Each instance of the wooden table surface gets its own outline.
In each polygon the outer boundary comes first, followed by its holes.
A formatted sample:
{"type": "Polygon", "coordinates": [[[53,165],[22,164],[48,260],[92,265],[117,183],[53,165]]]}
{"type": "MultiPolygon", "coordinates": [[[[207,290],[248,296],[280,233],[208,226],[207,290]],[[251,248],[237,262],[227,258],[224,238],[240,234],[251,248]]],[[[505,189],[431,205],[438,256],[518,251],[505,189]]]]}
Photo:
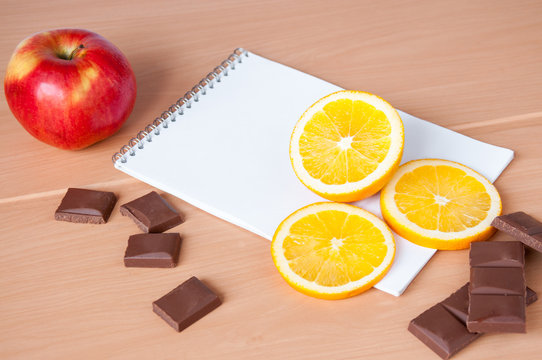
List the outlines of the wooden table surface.
{"type": "MultiPolygon", "coordinates": [[[[166,198],[186,215],[187,222],[178,228],[184,238],[179,265],[173,269],[124,268],[122,259],[128,236],[139,231],[132,222],[119,214],[118,205],[150,191],[151,187],[113,168],[110,157],[140,129],[150,122],[236,47],[241,47],[345,87],[373,92],[389,100],[395,107],[480,140],[516,150],[516,158],[495,183],[503,197],[504,212],[523,210],[542,219],[542,3],[538,1],[303,1],[120,1],[2,1],[0,13],[0,70],[3,78],[10,55],[19,41],[36,31],[64,27],[86,28],[100,33],[118,46],[131,61],[139,85],[135,111],[117,134],[93,147],[77,152],[64,151],[42,144],[25,132],[10,112],[3,94],[0,103],[0,180],[0,335],[0,359],[240,359],[435,359],[439,358],[407,331],[408,321],[445,297],[468,280],[468,251],[438,252],[403,295],[397,298],[374,289],[354,298],[340,301],[315,300],[291,289],[278,274],[271,259],[269,242],[166,194],[166,198]],[[181,333],[176,333],[150,310],[152,302],[194,274],[220,294],[224,305],[181,333]],[[107,225],[84,225],[53,221],[53,214],[68,186],[114,191],[120,199],[107,225]]],[[[485,335],[457,355],[454,359],[533,359],[539,357],[542,328],[542,300],[527,309],[528,334],[485,335]]],[[[528,255],[527,277],[528,285],[542,293],[542,253],[528,255]]],[[[500,233],[494,239],[506,239],[500,233]]]]}

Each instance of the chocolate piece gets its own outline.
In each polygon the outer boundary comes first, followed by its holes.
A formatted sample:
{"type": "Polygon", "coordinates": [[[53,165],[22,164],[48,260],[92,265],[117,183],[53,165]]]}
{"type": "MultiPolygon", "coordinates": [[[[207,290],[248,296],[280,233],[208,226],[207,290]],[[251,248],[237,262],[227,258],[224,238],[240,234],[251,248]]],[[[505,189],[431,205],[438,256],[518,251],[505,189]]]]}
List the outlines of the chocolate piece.
{"type": "Polygon", "coordinates": [[[470,288],[471,294],[485,294],[489,295],[493,294],[502,295],[525,295],[525,281],[523,268],[479,268],[473,267],[471,270],[471,275],[470,288]]]}
{"type": "Polygon", "coordinates": [[[526,290],[526,304],[527,306],[533,303],[538,300],[538,298],[537,293],[533,290],[531,288],[527,287],[526,290]]]}
{"type": "Polygon", "coordinates": [[[153,311],[177,331],[179,332],[186,328],[209,313],[221,304],[221,300],[208,287],[195,277],[192,277],[161,298],[153,302],[153,311]]]}
{"type": "Polygon", "coordinates": [[[471,270],[469,292],[469,307],[467,319],[467,329],[472,332],[525,332],[525,302],[526,290],[524,270],[524,248],[522,243],[513,241],[511,242],[481,242],[471,243],[470,261],[471,265],[471,270]],[[488,264],[503,266],[500,267],[484,267],[488,264]],[[509,268],[509,264],[514,265],[509,268]]]}
{"type": "Polygon", "coordinates": [[[446,309],[460,320],[464,324],[466,324],[468,313],[468,303],[469,305],[468,291],[469,283],[467,283],[440,303],[446,308],[446,309]]]}
{"type": "Polygon", "coordinates": [[[480,242],[475,246],[471,247],[470,254],[470,267],[515,267],[522,268],[524,265],[524,251],[523,246],[515,242],[507,241],[503,241],[499,242],[480,242]]]}
{"type": "Polygon", "coordinates": [[[181,242],[180,234],[176,233],[154,233],[149,234],[139,234],[130,236],[124,258],[124,263],[126,267],[168,268],[175,267],[177,264],[181,242]]]}
{"type": "Polygon", "coordinates": [[[178,225],[183,222],[183,220],[177,211],[172,208],[170,204],[157,193],[153,191],[145,195],[121,206],[120,211],[122,215],[130,217],[143,232],[150,233],[157,233],[165,231],[178,225]]]}
{"type": "Polygon", "coordinates": [[[408,330],[417,337],[432,350],[443,359],[448,359],[456,353],[481,336],[481,334],[471,333],[468,331],[464,324],[438,303],[410,322],[408,330]]]}
{"type": "Polygon", "coordinates": [[[501,295],[478,295],[470,293],[469,301],[468,330],[472,332],[505,332],[526,333],[525,314],[525,296],[501,295]]]}
{"type": "Polygon", "coordinates": [[[523,243],[537,251],[542,252],[542,223],[524,212],[516,212],[510,214],[499,216],[494,219],[491,225],[500,230],[507,233],[523,243]]]}
{"type": "MultiPolygon", "coordinates": [[[[470,333],[466,326],[466,321],[469,301],[468,294],[469,283],[467,283],[444,300],[421,314],[410,322],[408,330],[442,358],[448,359],[455,354],[482,335],[482,333],[470,333]]],[[[531,289],[527,287],[527,293],[526,304],[529,305],[537,300],[537,294],[531,289]]]]}
{"type": "Polygon", "coordinates": [[[107,222],[116,203],[117,199],[115,193],[75,188],[68,188],[66,193],[55,213],[55,220],[72,222],[77,223],[103,224],[107,222]]]}

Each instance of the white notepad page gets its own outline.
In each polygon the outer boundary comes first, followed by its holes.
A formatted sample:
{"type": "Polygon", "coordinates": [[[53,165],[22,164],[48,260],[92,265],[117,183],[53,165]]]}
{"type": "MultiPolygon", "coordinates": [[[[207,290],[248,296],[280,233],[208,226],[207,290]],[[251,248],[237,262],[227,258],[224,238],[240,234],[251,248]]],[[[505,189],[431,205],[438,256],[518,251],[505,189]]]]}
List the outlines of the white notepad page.
{"type": "MultiPolygon", "coordinates": [[[[291,213],[308,204],[325,200],[309,190],[296,178],[289,159],[289,142],[291,133],[299,117],[309,106],[322,97],[342,89],[330,83],[251,53],[239,64],[195,102],[157,135],[152,135],[151,142],[143,140],[144,148],[134,147],[135,156],[125,155],[126,162],[116,161],[116,168],[155,187],[182,199],[201,209],[270,240],[280,222],[291,213]]],[[[483,143],[399,111],[405,127],[405,146],[402,162],[422,158],[439,158],[457,161],[476,170],[493,182],[514,157],[511,150],[483,143]]],[[[389,272],[375,287],[396,296],[400,295],[436,251],[415,245],[394,234],[397,245],[394,263],[389,272]]],[[[378,195],[355,204],[381,216],[378,195]]],[[[371,91],[360,84],[359,89],[371,91]]]]}

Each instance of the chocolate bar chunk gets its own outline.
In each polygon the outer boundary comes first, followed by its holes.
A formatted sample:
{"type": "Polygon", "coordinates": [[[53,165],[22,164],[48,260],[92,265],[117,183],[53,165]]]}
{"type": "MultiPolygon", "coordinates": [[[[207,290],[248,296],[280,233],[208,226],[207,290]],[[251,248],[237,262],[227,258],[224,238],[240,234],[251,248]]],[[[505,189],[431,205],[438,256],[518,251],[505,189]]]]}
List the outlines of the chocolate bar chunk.
{"type": "Polygon", "coordinates": [[[491,242],[490,246],[483,245],[479,245],[471,247],[470,252],[470,267],[491,267],[493,268],[498,267],[516,267],[520,268],[524,267],[524,250],[522,246],[518,246],[513,244],[511,246],[510,242],[503,241],[501,242],[491,242]]]}
{"type": "Polygon", "coordinates": [[[61,202],[55,213],[55,220],[72,222],[77,223],[103,224],[107,222],[116,203],[117,199],[114,193],[75,188],[69,188],[61,202]]]}
{"type": "MultiPolygon", "coordinates": [[[[410,322],[408,330],[442,358],[448,359],[482,335],[482,333],[472,333],[468,331],[466,324],[469,302],[468,291],[469,283],[467,283],[444,300],[421,314],[410,322]]],[[[537,294],[532,289],[527,288],[526,304],[529,305],[537,300],[537,294]]]]}
{"type": "Polygon", "coordinates": [[[526,333],[525,314],[525,296],[489,295],[477,295],[471,293],[469,300],[468,330],[474,332],[505,332],[526,333]]]}
{"type": "Polygon", "coordinates": [[[470,333],[462,322],[444,308],[441,304],[437,304],[426,311],[410,322],[408,330],[417,337],[427,346],[443,359],[448,359],[456,353],[481,336],[481,334],[474,333],[470,333]]]}
{"type": "Polygon", "coordinates": [[[120,211],[122,215],[130,217],[143,232],[150,233],[160,233],[176,226],[183,222],[183,220],[177,211],[172,208],[170,204],[157,193],[153,191],[145,195],[121,206],[120,211]]]}
{"type": "Polygon", "coordinates": [[[471,294],[485,294],[489,295],[493,294],[506,295],[525,295],[525,281],[523,268],[481,268],[473,267],[471,270],[471,278],[470,284],[471,294]]]}
{"type": "Polygon", "coordinates": [[[211,291],[208,287],[195,277],[192,277],[161,298],[153,302],[153,311],[177,331],[179,332],[186,328],[209,313],[220,305],[221,301],[217,295],[211,291]]]}
{"type": "Polygon", "coordinates": [[[177,264],[181,242],[180,234],[176,233],[153,233],[149,234],[139,234],[130,236],[124,258],[124,263],[126,267],[168,268],[175,267],[177,264]]]}
{"type": "Polygon", "coordinates": [[[472,332],[518,332],[522,333],[526,332],[525,315],[525,304],[526,290],[524,270],[524,248],[522,243],[513,241],[509,242],[481,242],[471,243],[470,261],[471,265],[471,273],[469,291],[469,307],[467,319],[467,329],[472,332]],[[485,267],[488,263],[496,267],[485,267]]]}
{"type": "Polygon", "coordinates": [[[491,225],[500,230],[507,233],[520,241],[524,244],[542,253],[542,223],[524,212],[516,212],[510,214],[499,216],[494,219],[491,225]]]}

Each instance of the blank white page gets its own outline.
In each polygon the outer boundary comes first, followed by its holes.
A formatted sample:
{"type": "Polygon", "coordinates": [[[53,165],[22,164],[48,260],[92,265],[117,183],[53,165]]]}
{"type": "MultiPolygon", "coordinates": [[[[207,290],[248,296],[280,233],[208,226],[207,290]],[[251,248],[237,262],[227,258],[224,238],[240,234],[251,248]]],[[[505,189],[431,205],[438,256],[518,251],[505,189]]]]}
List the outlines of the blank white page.
{"type": "MultiPolygon", "coordinates": [[[[182,199],[203,210],[271,240],[277,225],[291,213],[308,204],[325,200],[309,190],[296,178],[289,159],[289,143],[291,132],[302,113],[321,97],[342,89],[334,85],[249,52],[240,63],[195,102],[157,135],[151,135],[150,142],[145,140],[143,149],[134,146],[134,156],[125,155],[126,162],[116,161],[116,168],[155,187],[182,199]]],[[[442,158],[460,162],[480,172],[493,182],[513,158],[513,151],[480,142],[401,112],[405,128],[405,146],[403,162],[420,158],[442,158]]],[[[394,295],[399,296],[436,251],[414,245],[395,234],[397,246],[394,263],[386,277],[375,287],[394,295]]],[[[371,198],[355,203],[381,217],[377,194],[371,198]]]]}

